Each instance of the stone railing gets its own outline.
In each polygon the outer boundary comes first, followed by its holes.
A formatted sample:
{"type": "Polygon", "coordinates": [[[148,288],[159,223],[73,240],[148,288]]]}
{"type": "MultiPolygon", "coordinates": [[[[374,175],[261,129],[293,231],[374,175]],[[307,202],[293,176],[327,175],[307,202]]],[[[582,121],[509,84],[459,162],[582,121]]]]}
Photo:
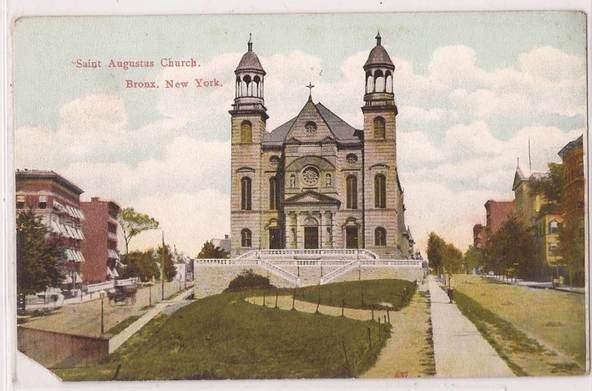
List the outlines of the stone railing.
{"type": "Polygon", "coordinates": [[[346,259],[360,258],[365,259],[377,259],[380,257],[375,253],[366,249],[349,249],[343,248],[337,249],[324,248],[320,249],[273,249],[251,250],[244,253],[234,259],[258,259],[262,258],[271,259],[291,257],[289,258],[317,259],[321,257],[334,257],[346,259]]]}
{"type": "Polygon", "coordinates": [[[356,267],[359,267],[360,263],[358,260],[355,260],[345,264],[321,277],[320,280],[320,284],[325,284],[341,275],[346,273],[356,267]]]}
{"type": "Polygon", "coordinates": [[[259,264],[262,268],[279,277],[291,283],[296,286],[300,286],[300,278],[296,275],[285,270],[274,264],[264,260],[259,260],[259,264]]]}

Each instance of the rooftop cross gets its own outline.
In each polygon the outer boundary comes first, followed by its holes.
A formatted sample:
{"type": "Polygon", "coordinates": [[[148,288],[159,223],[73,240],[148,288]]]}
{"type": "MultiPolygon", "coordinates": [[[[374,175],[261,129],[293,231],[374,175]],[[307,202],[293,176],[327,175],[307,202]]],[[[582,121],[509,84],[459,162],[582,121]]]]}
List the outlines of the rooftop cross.
{"type": "Polygon", "coordinates": [[[312,86],[312,82],[308,82],[310,83],[304,87],[309,88],[309,99],[312,99],[312,88],[316,87],[313,84],[312,86]]]}

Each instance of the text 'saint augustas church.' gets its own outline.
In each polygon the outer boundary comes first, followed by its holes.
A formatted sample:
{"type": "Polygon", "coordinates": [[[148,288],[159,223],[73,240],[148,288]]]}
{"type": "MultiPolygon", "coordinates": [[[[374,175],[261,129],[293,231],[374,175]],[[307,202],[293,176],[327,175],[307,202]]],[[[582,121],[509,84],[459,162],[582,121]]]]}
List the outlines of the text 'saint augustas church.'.
{"type": "Polygon", "coordinates": [[[232,257],[253,249],[316,248],[367,248],[382,256],[406,258],[412,252],[413,240],[405,224],[403,191],[399,180],[396,156],[396,108],[393,90],[393,74],[395,67],[377,34],[376,43],[363,67],[366,82],[362,112],[364,120],[363,129],[355,129],[321,103],[314,103],[311,96],[296,116],[270,132],[266,131],[267,114],[264,99],[265,72],[249,40],[248,50],[242,57],[236,69],[236,89],[234,103],[231,111],[231,237],[232,257]]]}

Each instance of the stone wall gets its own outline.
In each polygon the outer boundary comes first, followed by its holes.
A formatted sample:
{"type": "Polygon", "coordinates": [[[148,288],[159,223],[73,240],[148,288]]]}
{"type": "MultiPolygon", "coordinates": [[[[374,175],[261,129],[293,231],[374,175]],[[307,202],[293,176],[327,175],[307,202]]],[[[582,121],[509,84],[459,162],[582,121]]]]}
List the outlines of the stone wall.
{"type": "Polygon", "coordinates": [[[109,353],[109,338],[80,336],[57,332],[36,329],[19,326],[17,335],[19,351],[48,368],[60,368],[83,367],[95,366],[106,361],[109,353]]]}

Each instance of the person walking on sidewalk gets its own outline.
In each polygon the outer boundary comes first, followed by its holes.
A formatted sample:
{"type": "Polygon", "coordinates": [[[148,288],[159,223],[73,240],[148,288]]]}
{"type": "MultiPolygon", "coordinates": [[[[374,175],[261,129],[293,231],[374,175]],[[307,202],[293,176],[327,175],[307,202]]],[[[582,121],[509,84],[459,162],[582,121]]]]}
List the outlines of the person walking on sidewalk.
{"type": "Polygon", "coordinates": [[[453,297],[454,292],[452,287],[449,286],[447,289],[447,294],[449,298],[449,302],[450,304],[453,303],[454,300],[453,297]]]}

